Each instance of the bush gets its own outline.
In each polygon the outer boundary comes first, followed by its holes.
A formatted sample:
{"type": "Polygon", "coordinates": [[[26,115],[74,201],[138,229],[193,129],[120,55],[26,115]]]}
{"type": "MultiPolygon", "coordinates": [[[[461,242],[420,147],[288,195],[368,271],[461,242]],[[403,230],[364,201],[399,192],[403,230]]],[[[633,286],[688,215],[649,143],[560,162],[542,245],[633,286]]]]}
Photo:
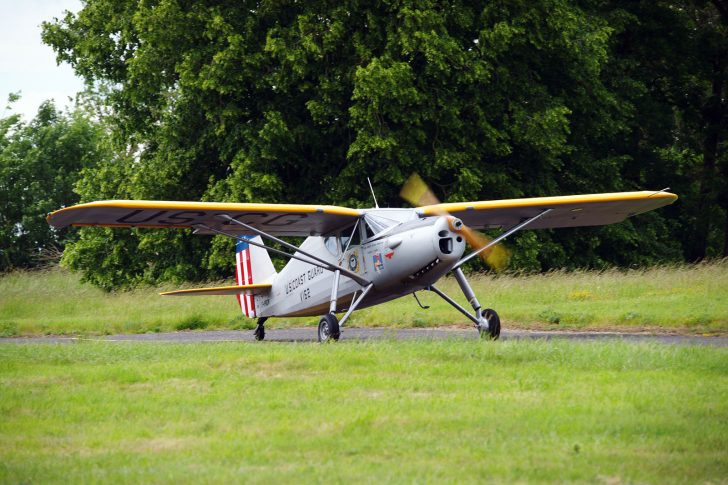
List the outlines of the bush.
{"type": "Polygon", "coordinates": [[[0,322],[0,337],[12,337],[18,335],[18,327],[16,323],[11,321],[4,322],[0,322]]]}
{"type": "Polygon", "coordinates": [[[193,330],[202,329],[206,328],[209,324],[204,318],[196,315],[194,315],[186,318],[179,323],[175,326],[176,330],[193,330]]]}

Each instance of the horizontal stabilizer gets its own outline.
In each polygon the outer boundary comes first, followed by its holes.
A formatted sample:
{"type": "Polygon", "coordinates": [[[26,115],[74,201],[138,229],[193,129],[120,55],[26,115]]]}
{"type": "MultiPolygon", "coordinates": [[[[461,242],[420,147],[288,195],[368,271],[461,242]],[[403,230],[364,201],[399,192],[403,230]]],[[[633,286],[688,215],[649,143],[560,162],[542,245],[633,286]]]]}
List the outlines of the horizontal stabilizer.
{"type": "Polygon", "coordinates": [[[268,283],[263,283],[261,284],[237,285],[232,286],[216,287],[203,288],[185,289],[161,293],[162,296],[184,296],[207,295],[256,295],[265,293],[270,291],[272,284],[268,283]]]}

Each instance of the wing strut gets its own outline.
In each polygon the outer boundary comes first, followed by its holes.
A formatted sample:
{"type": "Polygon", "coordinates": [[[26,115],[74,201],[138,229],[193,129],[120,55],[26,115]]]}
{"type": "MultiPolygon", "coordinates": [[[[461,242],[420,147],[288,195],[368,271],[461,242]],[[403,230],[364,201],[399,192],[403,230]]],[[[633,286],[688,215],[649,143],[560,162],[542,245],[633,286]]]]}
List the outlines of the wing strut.
{"type": "Polygon", "coordinates": [[[510,235],[524,228],[530,224],[553,210],[549,208],[530,218],[518,224],[491,241],[486,245],[464,257],[451,269],[456,270],[464,263],[496,244],[510,235]]]}
{"type": "Polygon", "coordinates": [[[352,300],[352,302],[349,307],[346,313],[338,323],[341,328],[344,324],[351,314],[357,308],[368,293],[373,287],[374,285],[373,283],[369,283],[364,289],[362,293],[360,294],[358,298],[352,300]]]}
{"type": "Polygon", "coordinates": [[[443,292],[433,285],[430,285],[427,289],[437,294],[452,306],[475,323],[476,327],[479,323],[477,318],[471,314],[455,301],[443,292]]]}
{"type": "Polygon", "coordinates": [[[334,272],[338,271],[360,284],[364,286],[368,285],[370,281],[346,269],[333,264],[304,251],[289,243],[234,219],[226,215],[219,216],[241,225],[252,232],[263,237],[267,238],[303,255],[313,260],[308,259],[257,243],[251,240],[213,228],[204,224],[196,224],[197,227],[222,235],[236,239],[286,257],[296,259],[309,264],[334,272]]]}

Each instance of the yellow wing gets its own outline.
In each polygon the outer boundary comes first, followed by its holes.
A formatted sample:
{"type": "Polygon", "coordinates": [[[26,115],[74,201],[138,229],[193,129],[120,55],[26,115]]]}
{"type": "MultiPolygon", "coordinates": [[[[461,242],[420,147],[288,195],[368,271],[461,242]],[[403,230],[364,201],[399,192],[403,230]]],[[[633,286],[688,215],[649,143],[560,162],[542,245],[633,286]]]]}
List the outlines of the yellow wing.
{"type": "Polygon", "coordinates": [[[515,199],[488,201],[434,204],[417,208],[418,213],[424,216],[448,213],[460,219],[467,225],[478,229],[493,228],[508,228],[536,215],[548,208],[553,210],[527,227],[530,229],[536,229],[604,225],[620,222],[628,217],[655,209],[672,203],[678,198],[674,193],[641,191],[630,192],[515,199]]]}
{"type": "Polygon", "coordinates": [[[295,236],[324,235],[353,223],[361,214],[359,210],[341,207],[320,205],[233,203],[110,200],[81,204],[56,211],[48,215],[48,223],[55,227],[79,226],[166,228],[197,228],[200,234],[212,234],[195,226],[201,224],[227,232],[238,234],[246,234],[244,227],[219,218],[224,214],[270,234],[281,236],[295,236]]]}
{"type": "Polygon", "coordinates": [[[255,295],[268,292],[272,286],[272,284],[252,284],[248,285],[240,285],[220,287],[197,288],[193,289],[186,289],[160,293],[163,296],[183,296],[206,295],[255,295]]]}

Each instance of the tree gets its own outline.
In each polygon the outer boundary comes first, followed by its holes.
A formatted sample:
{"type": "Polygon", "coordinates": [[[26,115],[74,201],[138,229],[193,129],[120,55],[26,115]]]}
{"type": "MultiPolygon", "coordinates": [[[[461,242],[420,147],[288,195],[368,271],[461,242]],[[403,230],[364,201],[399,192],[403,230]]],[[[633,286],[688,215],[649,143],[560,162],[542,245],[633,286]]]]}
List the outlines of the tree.
{"type": "MultiPolygon", "coordinates": [[[[332,2],[197,2],[178,0],[88,0],[81,11],[44,25],[43,40],[90,83],[107,85],[111,91],[104,101],[113,112],[117,141],[139,150],[133,162],[111,163],[90,172],[80,187],[83,200],[114,197],[198,200],[321,203],[371,205],[363,177],[370,175],[383,205],[400,205],[398,190],[411,171],[419,171],[444,201],[640,189],[660,179],[654,164],[645,166],[630,139],[639,131],[637,109],[648,103],[647,82],[632,65],[650,57],[644,51],[622,60],[620,49],[630,30],[640,30],[628,7],[615,2],[550,0],[495,2],[332,2]],[[125,180],[116,186],[109,182],[118,178],[125,180]]],[[[109,286],[164,279],[201,279],[229,274],[232,248],[228,241],[199,239],[186,233],[88,230],[70,247],[66,261],[98,283],[109,286]],[[148,264],[119,256],[127,253],[154,256],[148,264]]],[[[518,268],[647,264],[680,253],[673,227],[659,213],[616,227],[529,233],[515,239],[518,268]]],[[[671,143],[654,147],[655,153],[675,148],[671,143]]]]}
{"type": "MultiPolygon", "coordinates": [[[[38,258],[43,251],[53,248],[62,249],[64,245],[75,237],[73,231],[58,231],[51,228],[44,220],[48,213],[61,207],[76,203],[80,199],[73,189],[83,170],[92,166],[107,155],[103,145],[105,134],[102,128],[93,122],[80,110],[67,113],[59,112],[49,100],[41,105],[35,118],[29,123],[24,123],[16,113],[0,119],[0,205],[3,209],[0,213],[0,271],[16,268],[26,268],[35,266],[39,263],[38,258]]],[[[11,95],[10,102],[17,100],[17,95],[11,95]]]]}
{"type": "Polygon", "coordinates": [[[633,111],[629,125],[629,135],[616,147],[631,157],[630,167],[623,175],[653,185],[662,183],[682,196],[678,203],[664,211],[671,219],[668,229],[674,239],[681,241],[685,258],[692,261],[727,253],[722,249],[728,242],[728,224],[723,228],[723,222],[727,216],[728,187],[725,166],[725,141],[728,134],[728,104],[724,98],[728,87],[728,17],[719,13],[727,4],[719,1],[616,1],[602,2],[611,25],[615,26],[611,67],[613,78],[619,82],[615,89],[633,111]]]}

